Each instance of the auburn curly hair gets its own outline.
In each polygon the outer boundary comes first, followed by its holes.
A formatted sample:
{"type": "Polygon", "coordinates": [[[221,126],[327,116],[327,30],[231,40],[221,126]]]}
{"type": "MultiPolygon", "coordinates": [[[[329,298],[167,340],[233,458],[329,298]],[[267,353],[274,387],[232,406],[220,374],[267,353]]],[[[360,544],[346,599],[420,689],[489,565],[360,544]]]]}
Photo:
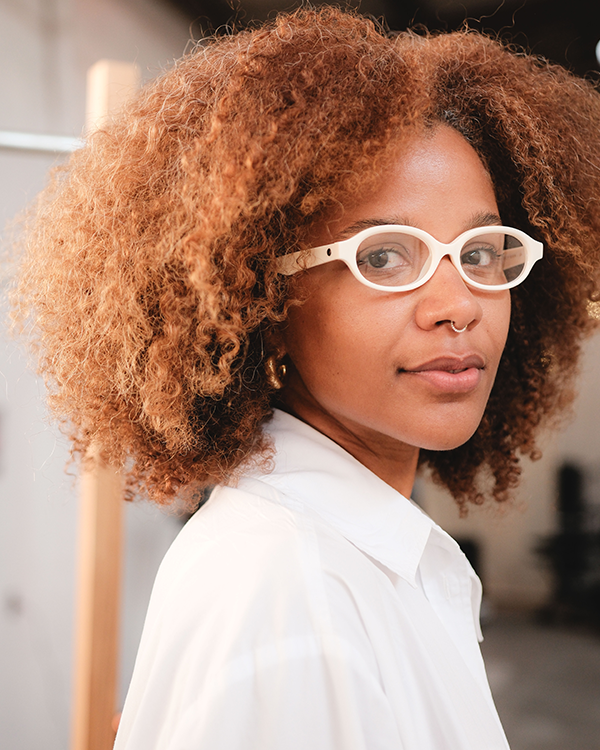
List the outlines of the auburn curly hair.
{"type": "Polygon", "coordinates": [[[25,252],[16,297],[17,318],[33,330],[33,344],[50,390],[50,404],[81,455],[94,443],[103,458],[124,470],[132,493],[142,489],[158,502],[168,502],[182,487],[200,487],[224,481],[248,458],[266,449],[260,427],[271,414],[276,395],[266,376],[265,362],[272,353],[272,332],[285,321],[289,306],[288,279],[275,273],[275,257],[306,248],[311,227],[381,171],[406,134],[442,121],[459,130],[477,151],[492,176],[502,219],[545,243],[545,256],[522,285],[512,290],[512,328],[480,429],[465,445],[448,452],[422,451],[421,460],[461,503],[483,501],[480,477],[493,476],[491,494],[501,501],[519,480],[518,454],[535,455],[535,429],[569,403],[582,337],[594,327],[587,306],[597,298],[597,271],[600,255],[600,98],[593,86],[542,60],[511,51],[497,41],[468,31],[439,35],[407,33],[392,36],[362,16],[327,8],[281,15],[261,28],[206,42],[149,85],[121,115],[93,135],[54,176],[34,210],[24,235],[25,252]]]}

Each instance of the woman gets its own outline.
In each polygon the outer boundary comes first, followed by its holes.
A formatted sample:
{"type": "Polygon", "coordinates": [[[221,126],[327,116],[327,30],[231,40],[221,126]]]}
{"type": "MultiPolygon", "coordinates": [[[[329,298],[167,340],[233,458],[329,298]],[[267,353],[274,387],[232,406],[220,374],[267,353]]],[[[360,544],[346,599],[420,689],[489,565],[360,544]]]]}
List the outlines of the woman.
{"type": "Polygon", "coordinates": [[[78,453],[93,444],[128,477],[130,494],[141,489],[160,503],[182,496],[195,503],[205,487],[218,486],[175,541],[158,574],[116,748],[406,748],[412,750],[506,748],[478,648],[480,584],[457,545],[408,499],[419,465],[450,490],[463,509],[489,496],[504,502],[519,479],[518,453],[535,457],[535,432],[568,404],[582,337],[593,329],[587,306],[596,299],[600,230],[600,100],[590,84],[476,34],[389,37],[364,19],[329,9],[280,16],[269,25],[203,46],[148,88],[122,117],[92,138],[48,188],[30,232],[20,291],[21,315],[33,314],[53,406],[65,421],[78,453]]]}

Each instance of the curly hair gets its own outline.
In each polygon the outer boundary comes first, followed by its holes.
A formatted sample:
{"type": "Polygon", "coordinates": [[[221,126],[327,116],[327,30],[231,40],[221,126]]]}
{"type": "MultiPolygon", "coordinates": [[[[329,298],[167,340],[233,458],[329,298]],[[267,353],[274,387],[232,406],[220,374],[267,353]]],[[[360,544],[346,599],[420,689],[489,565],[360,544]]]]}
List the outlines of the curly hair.
{"type": "Polygon", "coordinates": [[[55,175],[34,209],[24,235],[25,252],[16,299],[18,320],[31,321],[33,346],[50,390],[50,404],[81,455],[94,443],[101,456],[126,472],[131,494],[142,489],[158,502],[169,502],[180,489],[225,482],[245,460],[266,450],[260,426],[270,417],[276,397],[264,367],[273,350],[271,333],[283,324],[291,303],[287,279],[275,273],[275,257],[306,248],[311,227],[377,176],[407,133],[440,121],[453,126],[474,146],[493,178],[502,219],[545,242],[545,257],[522,285],[512,290],[513,312],[507,345],[482,423],[468,443],[449,452],[422,451],[421,460],[461,503],[483,501],[480,477],[493,476],[492,496],[502,501],[519,480],[518,454],[534,455],[536,428],[568,405],[582,337],[594,327],[586,306],[596,298],[600,240],[600,98],[591,84],[541,60],[509,50],[495,40],[467,31],[441,35],[406,33],[391,36],[364,17],[330,8],[284,14],[262,27],[204,43],[141,92],[128,109],[97,133],[55,175]]]}

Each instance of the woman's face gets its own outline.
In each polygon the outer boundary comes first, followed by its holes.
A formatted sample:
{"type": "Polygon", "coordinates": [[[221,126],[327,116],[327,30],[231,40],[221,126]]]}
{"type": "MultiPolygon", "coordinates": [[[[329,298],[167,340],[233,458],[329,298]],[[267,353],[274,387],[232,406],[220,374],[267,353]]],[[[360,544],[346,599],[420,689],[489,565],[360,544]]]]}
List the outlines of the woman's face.
{"type": "MultiPolygon", "coordinates": [[[[290,363],[283,398],[295,414],[339,443],[391,484],[405,490],[411,486],[419,448],[442,450],[455,448],[469,439],[481,421],[508,332],[510,313],[509,291],[487,292],[467,287],[447,256],[427,283],[411,292],[386,292],[369,288],[357,281],[343,262],[333,261],[294,276],[298,296],[307,301],[291,310],[283,338],[290,363]],[[391,481],[389,472],[402,473],[402,464],[413,466],[411,480],[391,481]],[[450,321],[459,329],[468,326],[463,334],[453,332],[450,321]],[[390,464],[385,470],[376,468],[382,460],[390,464]]],[[[471,227],[501,223],[490,177],[475,151],[459,133],[444,125],[412,139],[381,180],[379,188],[345,211],[343,218],[317,228],[315,245],[349,236],[371,224],[403,224],[420,228],[446,244],[471,227]]]]}

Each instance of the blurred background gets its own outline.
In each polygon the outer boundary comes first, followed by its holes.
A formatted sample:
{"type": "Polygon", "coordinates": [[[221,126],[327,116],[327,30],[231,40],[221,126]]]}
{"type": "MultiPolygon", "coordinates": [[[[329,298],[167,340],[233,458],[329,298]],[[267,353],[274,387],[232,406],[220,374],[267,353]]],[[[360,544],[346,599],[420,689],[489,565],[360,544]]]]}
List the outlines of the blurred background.
{"type": "MultiPolygon", "coordinates": [[[[462,545],[484,581],[484,651],[492,686],[514,750],[600,750],[600,383],[600,341],[598,337],[586,345],[578,397],[571,420],[562,431],[542,436],[543,460],[524,466],[522,485],[511,508],[477,508],[461,520],[451,500],[422,478],[414,496],[462,545]]],[[[3,747],[24,750],[62,750],[69,746],[73,664],[74,600],[78,505],[77,476],[65,470],[69,447],[45,414],[44,389],[16,344],[4,336],[0,342],[0,720],[3,747]]],[[[297,6],[290,0],[121,0],[0,0],[0,145],[0,226],[4,227],[45,185],[49,168],[67,156],[53,151],[11,146],[7,133],[80,137],[84,127],[86,72],[99,58],[136,62],[147,82],[208,33],[222,33],[297,6]]],[[[600,3],[586,0],[363,0],[360,11],[384,20],[392,30],[418,25],[446,31],[467,24],[496,34],[597,81],[600,70],[596,51],[600,36],[600,3]]],[[[121,700],[126,691],[153,578],[162,555],[181,526],[181,520],[141,503],[126,507],[126,554],[121,644],[121,700]]]]}

